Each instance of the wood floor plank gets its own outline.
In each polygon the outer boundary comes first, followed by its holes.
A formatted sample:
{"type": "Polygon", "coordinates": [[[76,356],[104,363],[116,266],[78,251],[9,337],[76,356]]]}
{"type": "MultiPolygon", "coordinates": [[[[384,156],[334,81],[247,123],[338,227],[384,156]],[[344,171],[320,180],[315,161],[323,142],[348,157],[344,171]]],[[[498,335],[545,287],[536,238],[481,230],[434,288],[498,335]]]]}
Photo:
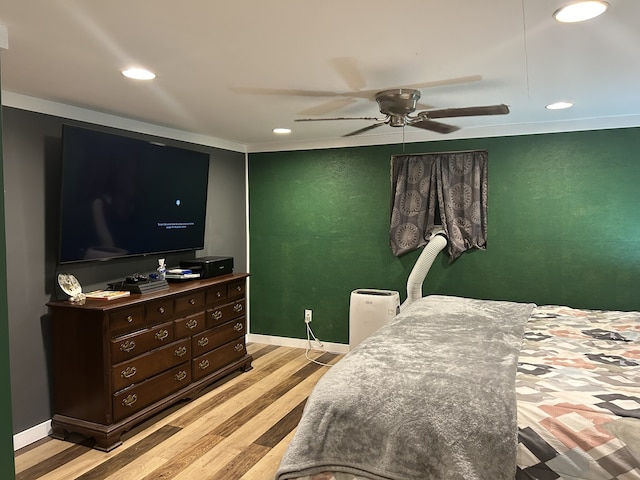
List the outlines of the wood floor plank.
{"type": "Polygon", "coordinates": [[[212,434],[207,434],[194,444],[184,449],[177,454],[172,456],[171,460],[167,462],[160,468],[156,469],[145,476],[140,478],[144,480],[170,479],[173,478],[196,459],[200,457],[206,452],[212,449],[221,442],[225,438],[212,434]]]}
{"type": "MultiPolygon", "coordinates": [[[[287,392],[291,390],[305,379],[323,367],[315,363],[310,365],[306,365],[291,376],[286,378],[248,406],[220,425],[215,431],[218,435],[227,436],[236,430],[239,426],[243,425],[287,392]],[[306,372],[305,376],[297,374],[301,370],[306,372]]],[[[328,362],[337,356],[334,354],[327,354],[324,360],[328,362]]]]}
{"type": "Polygon", "coordinates": [[[279,443],[269,450],[269,452],[249,470],[238,480],[258,480],[273,479],[278,468],[283,455],[295,432],[295,430],[293,430],[279,443]]]}
{"type": "Polygon", "coordinates": [[[264,355],[281,347],[274,345],[263,345],[251,343],[247,343],[247,352],[253,357],[254,361],[260,358],[264,355]]]}
{"type": "Polygon", "coordinates": [[[304,407],[307,400],[306,398],[297,405],[256,440],[254,443],[267,447],[272,448],[284,439],[298,424],[301,418],[304,407]]]}
{"type": "MultiPolygon", "coordinates": [[[[247,345],[247,351],[254,356],[254,369],[248,372],[234,374],[206,389],[189,401],[173,406],[123,434],[123,445],[107,453],[90,449],[87,443],[83,445],[52,439],[38,442],[16,453],[16,480],[257,480],[272,479],[300,418],[308,395],[327,369],[306,359],[304,349],[251,343],[247,345]]],[[[343,355],[313,353],[320,363],[336,363],[343,355]]]]}
{"type": "MultiPolygon", "coordinates": [[[[150,457],[147,461],[143,462],[136,461],[131,463],[112,473],[103,480],[137,480],[146,476],[150,471],[154,471],[162,467],[166,462],[166,460],[158,457],[150,457]]],[[[153,477],[157,479],[162,477],[153,477]]]]}
{"type": "Polygon", "coordinates": [[[251,444],[243,450],[242,450],[240,454],[234,457],[232,461],[227,464],[215,474],[215,480],[237,480],[257,463],[269,452],[270,448],[259,445],[251,444]]]}
{"type": "Polygon", "coordinates": [[[80,444],[69,444],[71,446],[39,462],[28,468],[16,473],[16,480],[26,480],[34,478],[38,478],[68,463],[73,461],[91,449],[95,442],[93,439],[84,439],[80,444]]]}
{"type": "Polygon", "coordinates": [[[167,439],[181,430],[177,427],[171,426],[165,426],[137,443],[129,449],[117,454],[84,474],[76,478],[76,480],[102,480],[108,476],[113,472],[130,463],[150,449],[167,439]]]}
{"type": "Polygon", "coordinates": [[[240,427],[249,421],[280,397],[300,383],[295,377],[289,377],[260,397],[255,400],[224,422],[219,425],[214,431],[219,435],[225,437],[230,435],[240,427]]]}
{"type": "Polygon", "coordinates": [[[51,437],[45,437],[15,451],[15,457],[16,471],[18,472],[27,468],[28,468],[34,464],[44,460],[48,457],[56,454],[69,447],[70,443],[53,442],[51,437]],[[29,452],[31,453],[28,455],[24,455],[29,452]]]}

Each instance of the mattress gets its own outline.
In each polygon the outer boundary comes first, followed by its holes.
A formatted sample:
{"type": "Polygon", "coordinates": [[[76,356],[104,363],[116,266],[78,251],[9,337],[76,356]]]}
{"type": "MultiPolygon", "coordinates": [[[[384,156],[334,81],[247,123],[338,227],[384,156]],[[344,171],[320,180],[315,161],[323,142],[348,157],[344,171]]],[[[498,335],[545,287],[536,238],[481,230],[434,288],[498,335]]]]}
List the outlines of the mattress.
{"type": "MultiPolygon", "coordinates": [[[[582,310],[561,306],[541,306],[534,309],[527,323],[518,361],[516,380],[518,443],[516,480],[633,480],[640,480],[640,312],[582,310]]],[[[297,478],[301,480],[369,480],[364,477],[342,472],[326,472],[297,478]]]]}

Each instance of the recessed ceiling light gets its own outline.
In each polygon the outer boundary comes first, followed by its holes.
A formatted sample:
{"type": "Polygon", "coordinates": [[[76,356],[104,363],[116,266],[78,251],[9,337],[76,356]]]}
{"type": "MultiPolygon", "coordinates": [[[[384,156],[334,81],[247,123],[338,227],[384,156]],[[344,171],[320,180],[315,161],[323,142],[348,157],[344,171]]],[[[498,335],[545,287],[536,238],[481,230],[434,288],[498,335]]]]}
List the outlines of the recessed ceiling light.
{"type": "Polygon", "coordinates": [[[558,102],[557,102],[547,105],[545,108],[549,110],[557,110],[571,108],[574,104],[570,102],[562,101],[558,102]]]}
{"type": "Polygon", "coordinates": [[[155,78],[157,76],[152,72],[142,68],[133,67],[128,69],[122,70],[122,73],[125,77],[138,80],[150,80],[155,78]]]}
{"type": "Polygon", "coordinates": [[[291,129],[287,128],[274,128],[273,131],[274,134],[285,135],[285,134],[289,134],[291,133],[291,129]]]}
{"type": "Polygon", "coordinates": [[[592,1],[582,1],[569,4],[554,12],[553,16],[558,22],[569,23],[579,22],[591,19],[600,15],[606,11],[609,5],[606,1],[600,1],[594,0],[592,1]]]}

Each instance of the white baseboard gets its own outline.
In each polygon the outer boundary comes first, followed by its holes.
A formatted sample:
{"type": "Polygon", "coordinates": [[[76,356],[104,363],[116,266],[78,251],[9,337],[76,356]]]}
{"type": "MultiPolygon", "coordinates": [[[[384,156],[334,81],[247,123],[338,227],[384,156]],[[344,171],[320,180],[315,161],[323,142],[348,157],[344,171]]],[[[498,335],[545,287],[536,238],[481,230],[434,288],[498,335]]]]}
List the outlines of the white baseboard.
{"type": "Polygon", "coordinates": [[[50,435],[51,431],[51,420],[48,420],[38,425],[36,425],[24,431],[18,433],[13,436],[14,452],[26,446],[50,435]]]}
{"type": "MultiPolygon", "coordinates": [[[[14,452],[26,446],[50,435],[51,433],[51,419],[18,433],[13,436],[14,452]]],[[[300,339],[257,334],[247,334],[246,341],[248,342],[290,347],[297,348],[308,348],[308,341],[305,339],[300,339]]],[[[349,345],[327,342],[322,342],[323,350],[332,353],[345,354],[349,352],[349,345]]],[[[320,350],[313,341],[311,350],[318,351],[320,350]]]]}
{"type": "MultiPolygon", "coordinates": [[[[308,348],[308,342],[306,339],[302,339],[256,334],[249,333],[246,337],[247,342],[290,347],[297,348],[308,348]]],[[[345,354],[349,352],[349,345],[327,342],[322,342],[325,351],[333,353],[345,354]]],[[[312,342],[312,350],[321,350],[317,347],[315,342],[312,342]]]]}

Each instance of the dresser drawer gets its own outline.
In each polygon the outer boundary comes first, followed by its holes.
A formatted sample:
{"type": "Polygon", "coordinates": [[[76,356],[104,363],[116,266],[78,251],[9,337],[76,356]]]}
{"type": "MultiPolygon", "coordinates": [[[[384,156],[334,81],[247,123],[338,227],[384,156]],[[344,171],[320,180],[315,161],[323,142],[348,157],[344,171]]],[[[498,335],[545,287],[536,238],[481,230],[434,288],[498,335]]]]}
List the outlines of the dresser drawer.
{"type": "Polygon", "coordinates": [[[145,322],[144,309],[142,306],[133,306],[112,312],[109,316],[109,328],[112,333],[127,331],[133,331],[142,328],[145,322]]]}
{"type": "Polygon", "coordinates": [[[227,284],[227,297],[231,299],[231,298],[235,298],[244,297],[245,293],[245,288],[246,282],[244,278],[240,280],[232,281],[227,284]]]}
{"type": "Polygon", "coordinates": [[[164,298],[162,299],[148,302],[145,307],[145,317],[147,324],[152,325],[150,324],[160,323],[169,320],[172,316],[174,312],[173,301],[169,298],[164,298]]]}
{"type": "Polygon", "coordinates": [[[225,323],[235,318],[245,314],[245,298],[207,310],[207,315],[206,326],[209,328],[225,323]]]}
{"type": "Polygon", "coordinates": [[[180,313],[185,312],[199,308],[204,308],[205,302],[205,291],[198,291],[187,295],[179,296],[175,298],[175,313],[180,313]]]}
{"type": "Polygon", "coordinates": [[[243,357],[246,353],[244,337],[241,337],[211,351],[203,355],[197,357],[192,360],[193,374],[193,381],[198,380],[243,357]]]}
{"type": "Polygon", "coordinates": [[[219,303],[227,298],[227,287],[227,284],[217,285],[206,290],[206,303],[209,304],[219,303]]]}
{"type": "Polygon", "coordinates": [[[182,338],[196,334],[205,330],[206,326],[205,323],[205,312],[203,311],[174,321],[176,338],[182,338]]]}
{"type": "Polygon", "coordinates": [[[117,364],[112,367],[112,388],[114,393],[128,386],[142,381],[148,378],[183,362],[191,358],[190,352],[191,344],[191,339],[184,339],[152,351],[128,361],[117,364]]]}
{"type": "Polygon", "coordinates": [[[174,331],[172,322],[168,322],[145,330],[127,335],[115,338],[111,340],[111,363],[118,363],[137,356],[145,352],[170,343],[174,340],[174,331]]]}
{"type": "Polygon", "coordinates": [[[224,324],[205,331],[198,335],[193,336],[192,341],[192,355],[196,357],[222,345],[236,338],[243,337],[245,334],[246,326],[245,317],[240,317],[224,324]]]}
{"type": "Polygon", "coordinates": [[[117,393],[113,395],[113,410],[114,420],[118,421],[147,406],[188,385],[191,381],[191,372],[189,367],[189,363],[185,363],[132,387],[117,393]]]}

